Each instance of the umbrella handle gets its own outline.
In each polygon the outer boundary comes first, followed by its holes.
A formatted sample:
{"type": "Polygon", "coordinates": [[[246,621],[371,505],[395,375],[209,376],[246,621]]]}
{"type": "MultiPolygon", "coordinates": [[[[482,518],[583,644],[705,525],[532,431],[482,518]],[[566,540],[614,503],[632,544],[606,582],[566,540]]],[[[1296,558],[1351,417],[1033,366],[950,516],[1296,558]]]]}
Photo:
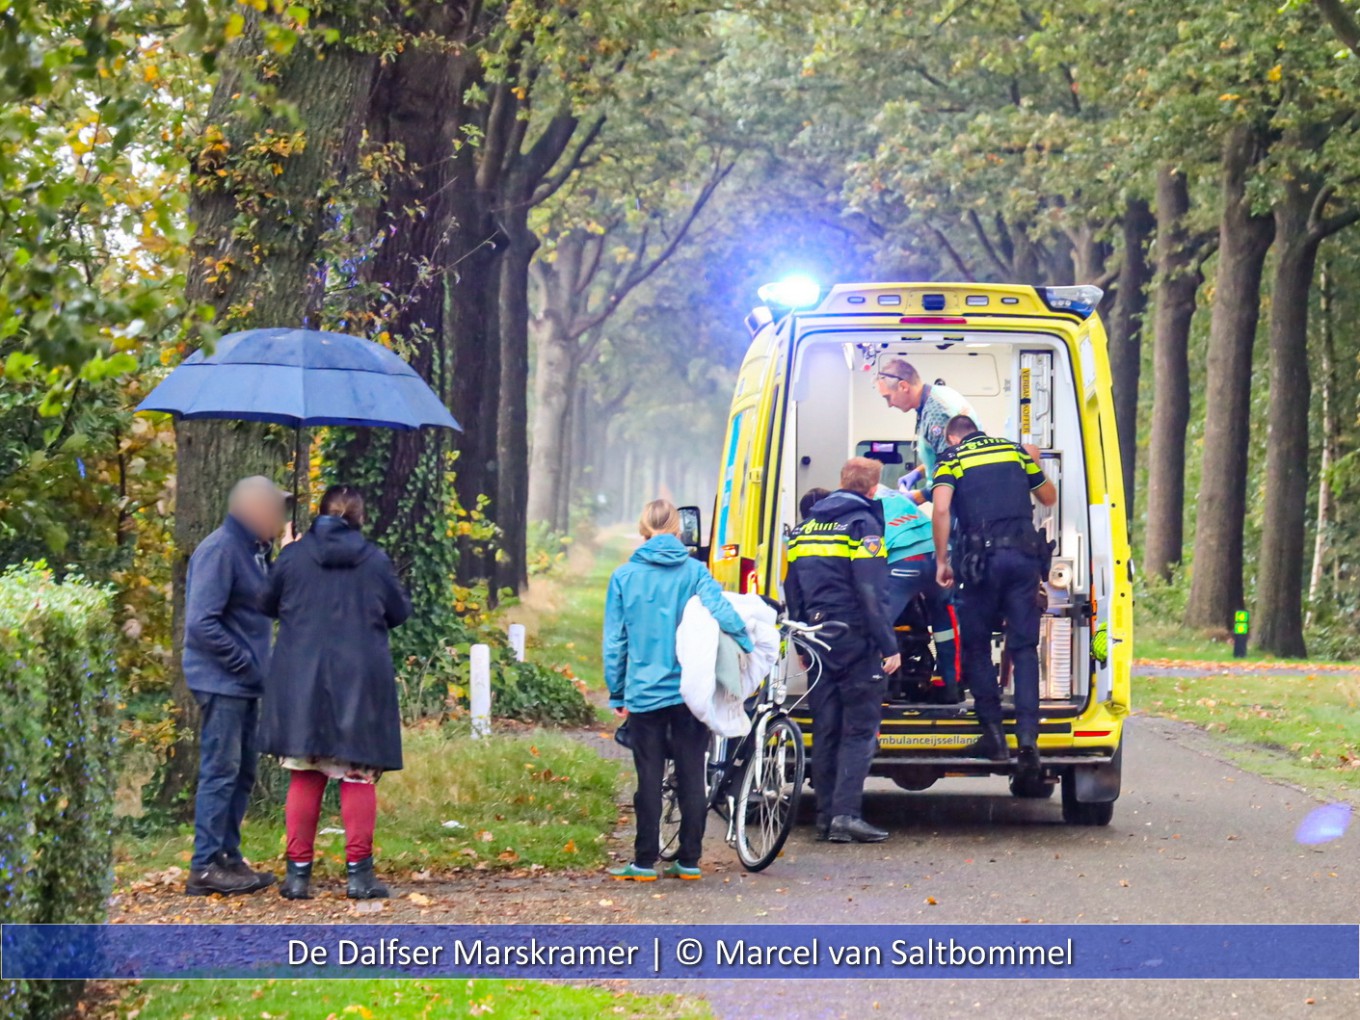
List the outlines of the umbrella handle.
{"type": "Polygon", "coordinates": [[[302,428],[299,424],[295,429],[295,455],[293,479],[292,524],[293,533],[296,537],[298,522],[298,512],[299,478],[302,462],[302,428]]]}

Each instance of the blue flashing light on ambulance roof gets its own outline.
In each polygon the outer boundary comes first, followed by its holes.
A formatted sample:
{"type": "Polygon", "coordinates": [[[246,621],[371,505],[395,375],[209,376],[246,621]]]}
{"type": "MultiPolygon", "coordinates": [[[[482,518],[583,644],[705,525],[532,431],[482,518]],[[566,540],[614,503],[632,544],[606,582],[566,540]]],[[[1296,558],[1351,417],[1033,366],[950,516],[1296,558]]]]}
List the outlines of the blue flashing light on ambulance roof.
{"type": "Polygon", "coordinates": [[[1092,285],[1078,285],[1074,286],[1048,287],[1037,288],[1050,310],[1057,311],[1068,311],[1082,318],[1088,317],[1095,311],[1105,294],[1100,288],[1092,285]]]}
{"type": "Polygon", "coordinates": [[[763,303],[772,308],[791,310],[810,308],[818,304],[821,294],[820,285],[810,277],[802,274],[789,276],[777,282],[763,285],[758,289],[758,297],[763,303]]]}

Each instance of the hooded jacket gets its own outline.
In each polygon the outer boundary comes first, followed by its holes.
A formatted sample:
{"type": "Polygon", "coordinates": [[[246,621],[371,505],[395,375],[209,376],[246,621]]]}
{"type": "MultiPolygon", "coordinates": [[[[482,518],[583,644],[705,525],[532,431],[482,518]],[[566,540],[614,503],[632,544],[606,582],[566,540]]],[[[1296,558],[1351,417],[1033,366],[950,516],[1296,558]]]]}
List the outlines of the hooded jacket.
{"type": "Polygon", "coordinates": [[[743,621],[707,570],[674,535],[655,535],[635,551],[628,562],[614,571],[609,583],[605,610],[603,661],[611,708],[625,707],[631,712],[648,712],[684,703],[680,690],[681,669],[676,652],[676,634],[688,600],[696,595],[726,633],[733,637],[745,652],[754,648],[743,621]]]}
{"type": "Polygon", "coordinates": [[[283,757],[324,757],[385,770],[402,768],[400,714],[388,633],[410,616],[411,605],[386,554],[338,517],[321,516],[301,539],[285,548],[274,565],[262,609],[280,622],[261,707],[260,750],[283,757]]]}
{"type": "Polygon", "coordinates": [[[882,503],[859,493],[840,489],[814,505],[808,518],[790,535],[789,566],[784,589],[792,617],[805,622],[836,621],[847,624],[850,630],[848,640],[869,641],[884,658],[898,653],[896,635],[884,612],[887,578],[887,557],[882,503]]]}

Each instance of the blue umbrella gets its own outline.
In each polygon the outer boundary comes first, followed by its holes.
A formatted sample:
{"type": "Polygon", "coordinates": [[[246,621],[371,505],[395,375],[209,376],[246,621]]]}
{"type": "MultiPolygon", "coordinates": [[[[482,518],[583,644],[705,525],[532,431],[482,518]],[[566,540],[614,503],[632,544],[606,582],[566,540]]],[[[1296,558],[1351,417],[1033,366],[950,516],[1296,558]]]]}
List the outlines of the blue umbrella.
{"type": "Polygon", "coordinates": [[[321,331],[277,328],[243,331],[220,338],[212,354],[199,351],[191,355],[148,395],[136,410],[166,412],[183,419],[224,419],[269,422],[297,427],[322,425],[365,426],[410,430],[426,426],[461,428],[445,406],[413,368],[393,352],[367,339],[321,331]]]}
{"type": "Polygon", "coordinates": [[[306,426],[333,425],[413,430],[428,425],[462,430],[445,406],[413,368],[393,352],[370,340],[342,334],[302,329],[274,328],[244,331],[221,337],[211,355],[199,350],[184,361],[138,405],[138,412],[167,412],[182,420],[219,419],[268,422],[292,426],[298,433],[298,453],[294,475],[295,498],[301,457],[301,429],[306,426]]]}

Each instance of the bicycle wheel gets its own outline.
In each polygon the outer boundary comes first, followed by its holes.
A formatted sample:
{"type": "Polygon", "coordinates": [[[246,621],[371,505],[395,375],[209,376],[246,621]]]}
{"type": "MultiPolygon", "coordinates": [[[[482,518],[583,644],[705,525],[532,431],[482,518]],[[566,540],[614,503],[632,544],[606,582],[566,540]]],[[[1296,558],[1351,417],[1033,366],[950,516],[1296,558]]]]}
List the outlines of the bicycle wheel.
{"type": "Polygon", "coordinates": [[[660,858],[667,862],[675,860],[679,851],[680,811],[674,761],[668,758],[662,784],[662,807],[660,823],[660,858]]]}
{"type": "Polygon", "coordinates": [[[764,734],[763,747],[759,756],[753,750],[743,777],[736,803],[736,848],[742,864],[750,871],[761,871],[775,860],[781,851],[794,824],[804,783],[805,757],[802,733],[796,723],[785,715],[771,720],[764,734]]]}

